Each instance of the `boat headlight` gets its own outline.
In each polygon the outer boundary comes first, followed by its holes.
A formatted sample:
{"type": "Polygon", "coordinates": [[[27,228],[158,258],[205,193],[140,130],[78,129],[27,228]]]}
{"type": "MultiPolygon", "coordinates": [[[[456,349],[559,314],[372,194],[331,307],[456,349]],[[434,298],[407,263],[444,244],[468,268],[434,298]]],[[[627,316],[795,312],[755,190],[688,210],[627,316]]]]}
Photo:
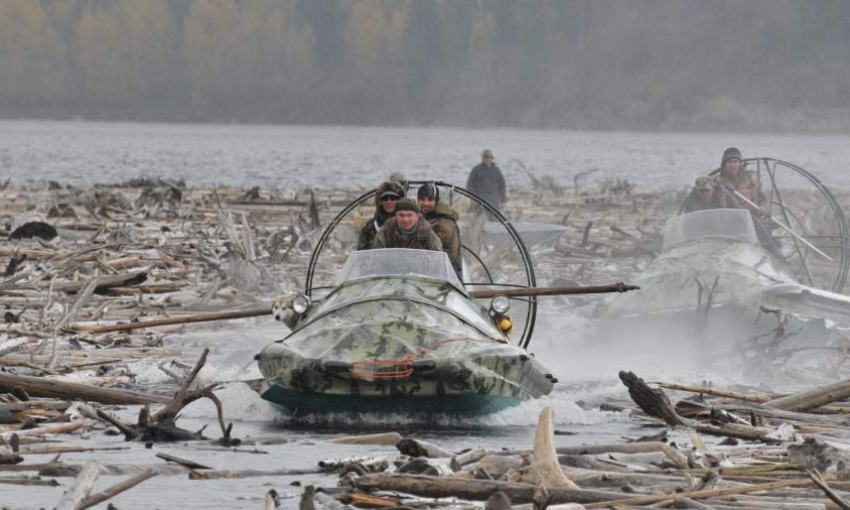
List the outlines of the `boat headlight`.
{"type": "Polygon", "coordinates": [[[310,297],[304,294],[298,294],[293,298],[292,303],[292,307],[293,311],[299,314],[303,314],[307,312],[310,308],[312,304],[312,301],[310,297]]]}
{"type": "Polygon", "coordinates": [[[491,311],[499,315],[503,315],[507,313],[510,309],[510,300],[507,296],[499,295],[492,298],[490,305],[491,311]]]}

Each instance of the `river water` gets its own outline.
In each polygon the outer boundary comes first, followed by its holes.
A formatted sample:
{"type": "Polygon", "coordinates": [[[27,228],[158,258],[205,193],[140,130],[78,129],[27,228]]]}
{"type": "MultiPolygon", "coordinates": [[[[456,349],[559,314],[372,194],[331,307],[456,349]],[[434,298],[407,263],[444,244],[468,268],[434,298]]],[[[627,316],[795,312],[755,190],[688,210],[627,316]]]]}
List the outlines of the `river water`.
{"type": "MultiPolygon", "coordinates": [[[[845,137],[736,134],[621,133],[453,129],[196,125],[22,121],[0,121],[0,178],[19,184],[49,179],[77,186],[155,176],[185,179],[190,186],[223,185],[276,187],[280,189],[370,187],[396,170],[416,179],[436,179],[462,183],[482,148],[493,148],[510,186],[529,187],[532,181],[510,162],[518,158],[538,177],[549,176],[562,185],[570,185],[576,173],[598,168],[588,181],[619,178],[638,184],[638,190],[684,186],[716,164],[725,146],[738,145],[747,156],[763,155],[788,160],[807,168],[829,185],[850,188],[850,145],[845,137]]],[[[126,445],[131,449],[114,452],[63,455],[64,462],[77,463],[96,457],[103,464],[160,464],[154,453],[165,452],[219,469],[314,468],[318,460],[350,456],[393,455],[394,447],[330,445],[324,439],[361,433],[393,430],[438,443],[451,451],[469,447],[530,448],[539,412],[548,405],[555,407],[556,428],[573,434],[556,436],[558,445],[617,441],[654,432],[637,427],[625,414],[600,411],[594,406],[607,397],[627,397],[616,375],[620,369],[633,370],[648,379],[710,380],[727,389],[739,383],[757,384],[743,366],[701,368],[694,356],[671,359],[625,357],[610,349],[592,349],[586,343],[593,328],[578,302],[559,299],[543,304],[532,349],[561,381],[552,395],[486,418],[466,419],[438,416],[425,423],[405,416],[338,416],[322,422],[294,422],[265,403],[241,381],[260,377],[252,356],[267,343],[283,336],[283,327],[265,318],[194,326],[188,332],[169,337],[169,344],[183,348],[190,363],[205,346],[212,350],[201,377],[204,381],[227,381],[220,393],[235,437],[280,435],[289,438],[288,444],[258,446],[259,453],[227,453],[199,449],[199,444],[159,444],[150,449],[96,433],[96,440],[81,438],[76,442],[93,446],[126,445]]],[[[263,477],[237,480],[190,481],[184,476],[158,476],[111,500],[119,508],[262,508],[262,496],[272,487],[283,495],[285,508],[295,508],[302,489],[293,482],[335,485],[335,477],[320,475],[263,477]]],[[[53,507],[71,479],[61,479],[63,486],[39,489],[0,485],[0,504],[15,508],[53,507]]],[[[206,401],[189,405],[178,424],[186,429],[206,428],[207,436],[219,437],[214,407],[206,401]]],[[[144,362],[132,366],[140,383],[154,385],[167,379],[154,363],[144,362]]],[[[807,386],[823,380],[807,371],[785,385],[807,386]]],[[[103,490],[121,477],[102,477],[95,489],[103,490]]],[[[127,408],[115,411],[131,421],[138,409],[127,408]]],[[[51,456],[28,456],[27,463],[47,462],[51,456]]],[[[780,377],[761,381],[776,386],[780,377]]]]}

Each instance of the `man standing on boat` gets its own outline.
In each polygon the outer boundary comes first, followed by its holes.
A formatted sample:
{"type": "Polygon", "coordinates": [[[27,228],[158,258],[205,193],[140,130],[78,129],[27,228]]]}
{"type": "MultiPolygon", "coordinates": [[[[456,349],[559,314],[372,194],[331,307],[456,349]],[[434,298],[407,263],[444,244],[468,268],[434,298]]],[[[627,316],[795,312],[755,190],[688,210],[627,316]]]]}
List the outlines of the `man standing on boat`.
{"type": "Polygon", "coordinates": [[[468,178],[466,188],[488,202],[496,209],[500,211],[506,199],[506,184],[501,171],[495,163],[493,152],[489,149],[485,149],[481,154],[481,162],[473,168],[468,178]]]}
{"type": "Polygon", "coordinates": [[[394,217],[397,202],[405,196],[405,190],[401,183],[391,180],[385,182],[378,186],[375,196],[376,211],[373,217],[361,228],[358,241],[357,250],[373,249],[376,235],[387,219],[394,217]]]}
{"type": "Polygon", "coordinates": [[[722,158],[717,181],[720,193],[717,198],[717,207],[722,208],[741,208],[740,200],[735,196],[735,192],[746,182],[743,170],[742,157],[741,151],[735,147],[729,147],[724,152],[722,158]]]}
{"type": "Polygon", "coordinates": [[[461,245],[456,213],[449,205],[439,201],[439,188],[433,183],[427,183],[419,187],[417,194],[418,204],[421,212],[441,241],[443,251],[446,252],[458,277],[462,282],[462,268],[461,245]]]}
{"type": "Polygon", "coordinates": [[[399,200],[395,206],[395,216],[385,222],[375,237],[374,248],[405,248],[438,251],[442,251],[442,243],[440,239],[434,232],[428,222],[421,216],[418,204],[411,198],[406,197],[399,200]]]}

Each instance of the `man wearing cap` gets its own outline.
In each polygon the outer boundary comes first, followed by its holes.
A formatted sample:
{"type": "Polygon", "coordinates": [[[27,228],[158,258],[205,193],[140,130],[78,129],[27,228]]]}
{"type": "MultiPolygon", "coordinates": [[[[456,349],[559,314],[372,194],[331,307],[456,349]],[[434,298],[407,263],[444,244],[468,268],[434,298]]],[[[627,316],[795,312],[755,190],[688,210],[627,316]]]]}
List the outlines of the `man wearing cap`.
{"type": "Polygon", "coordinates": [[[387,219],[392,218],[395,213],[396,203],[405,196],[405,192],[404,188],[400,183],[393,181],[387,181],[378,186],[375,196],[376,211],[374,216],[361,228],[358,241],[357,249],[360,250],[370,249],[374,247],[375,236],[387,219]]]}
{"type": "Polygon", "coordinates": [[[696,179],[695,184],[693,188],[688,196],[682,209],[683,214],[691,212],[718,208],[715,193],[715,184],[711,177],[703,176],[696,179]]]}
{"type": "Polygon", "coordinates": [[[443,251],[446,252],[458,277],[462,282],[462,267],[461,244],[456,213],[449,205],[440,202],[439,189],[434,183],[427,183],[419,187],[417,194],[417,200],[421,212],[441,241],[443,251]]]}
{"type": "Polygon", "coordinates": [[[397,201],[395,208],[395,216],[387,220],[375,236],[374,248],[405,248],[438,251],[442,251],[442,244],[439,237],[435,234],[427,221],[421,216],[418,204],[411,198],[405,197],[397,201]]]}
{"type": "Polygon", "coordinates": [[[466,188],[485,200],[498,210],[501,210],[503,204],[506,200],[506,184],[501,171],[495,163],[493,152],[486,148],[481,154],[481,162],[473,168],[468,178],[466,188]]]}

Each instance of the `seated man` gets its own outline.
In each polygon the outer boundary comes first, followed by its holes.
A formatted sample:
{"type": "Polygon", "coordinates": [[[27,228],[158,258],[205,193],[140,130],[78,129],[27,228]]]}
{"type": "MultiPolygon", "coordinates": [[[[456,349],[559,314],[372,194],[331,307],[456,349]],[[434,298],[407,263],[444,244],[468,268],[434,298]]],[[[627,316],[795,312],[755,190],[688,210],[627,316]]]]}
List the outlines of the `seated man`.
{"type": "Polygon", "coordinates": [[[462,268],[461,245],[456,213],[450,206],[439,201],[439,189],[434,183],[426,183],[419,188],[417,193],[418,203],[421,212],[441,241],[443,249],[447,254],[458,277],[462,282],[462,268]]]}
{"type": "Polygon", "coordinates": [[[682,209],[683,214],[691,212],[718,208],[717,199],[715,195],[715,182],[709,177],[703,176],[696,179],[695,184],[693,188],[688,196],[682,209]]]}
{"type": "Polygon", "coordinates": [[[405,196],[405,191],[403,186],[399,183],[391,180],[385,182],[378,186],[375,197],[376,210],[374,216],[361,229],[358,241],[357,250],[361,250],[370,249],[374,247],[375,236],[386,220],[393,217],[397,201],[405,196]]]}
{"type": "Polygon", "coordinates": [[[420,210],[417,204],[413,199],[406,197],[398,201],[395,207],[395,216],[387,220],[378,232],[375,238],[374,248],[407,248],[438,251],[442,251],[442,244],[439,238],[434,232],[426,220],[420,216],[420,210]]]}

